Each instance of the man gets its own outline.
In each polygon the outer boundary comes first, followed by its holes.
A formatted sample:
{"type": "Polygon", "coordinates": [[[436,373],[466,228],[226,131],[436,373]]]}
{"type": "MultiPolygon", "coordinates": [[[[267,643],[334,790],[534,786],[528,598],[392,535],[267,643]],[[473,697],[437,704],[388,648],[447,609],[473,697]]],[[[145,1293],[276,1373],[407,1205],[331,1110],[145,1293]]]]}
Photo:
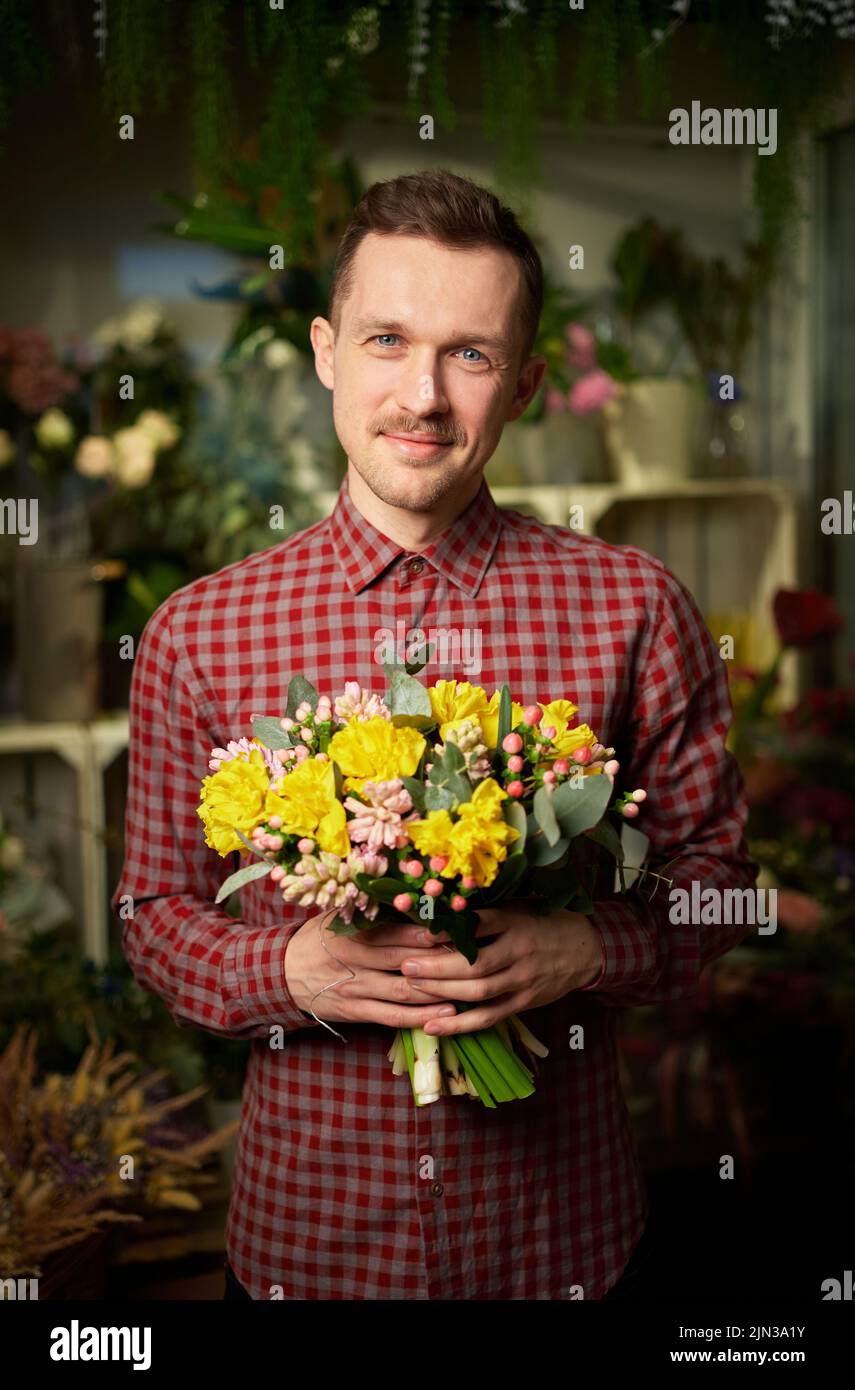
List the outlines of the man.
{"type": "MultiPolygon", "coordinates": [[[[124,923],[124,947],[138,981],[164,998],[178,1024],[251,1041],[226,1235],[233,1284],[254,1299],[600,1299],[613,1287],[639,1245],[649,1208],[618,1075],[615,1029],[618,1008],[691,995],[704,964],[738,942],[746,928],[670,921],[668,889],[601,901],[590,918],[568,911],[537,918],[519,903],[482,914],[485,943],[474,967],[416,925],[385,926],[357,939],[331,936],[321,919],[284,904],[275,884],[263,878],[242,892],[240,922],[212,904],[231,866],[204,845],[195,806],[211,748],[248,732],[252,713],[282,714],[287,681],[299,671],[332,696],[350,679],[381,693],[382,632],[433,628],[479,636],[484,663],[476,681],[490,692],[505,681],[524,704],[566,696],[621,761],[625,786],[647,788],[644,818],[653,864],[669,862],[674,887],[749,888],[756,872],[743,847],[744,800],[738,771],[724,744],[730,709],[723,664],[691,598],[657,559],[496,508],[482,476],[506,422],[519,417],[543,380],[545,359],[530,356],[543,300],[540,257],[510,211],[485,190],[444,170],[376,183],[361,201],[339,247],[329,313],[310,328],[318,375],[328,390],[349,469],[331,518],[174,593],[149,620],[137,657],[133,687],[126,863],[113,903],[130,894],[134,912],[124,923]],[[549,1048],[532,1097],[492,1109],[459,1097],[416,1108],[407,1080],[393,1077],[386,1057],[392,1029],[417,1025],[442,1035],[481,1029],[517,1010],[549,1048]],[[455,999],[477,1006],[457,1015],[455,999]]],[[[464,678],[463,671],[431,661],[421,679],[464,678]]]]}

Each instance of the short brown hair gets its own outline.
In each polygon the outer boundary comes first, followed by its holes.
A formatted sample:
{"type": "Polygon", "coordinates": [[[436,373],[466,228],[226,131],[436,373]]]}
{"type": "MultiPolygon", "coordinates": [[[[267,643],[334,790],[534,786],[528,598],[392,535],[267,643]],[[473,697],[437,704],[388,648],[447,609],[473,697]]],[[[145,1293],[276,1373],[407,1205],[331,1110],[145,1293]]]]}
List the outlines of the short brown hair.
{"type": "Polygon", "coordinates": [[[532,353],[543,305],[543,269],[538,251],[510,208],[504,206],[492,192],[449,170],[439,169],[407,174],[372,184],[357,204],[338,245],[329,299],[328,318],[337,334],[339,330],[342,305],[353,285],[353,259],[360,243],[369,232],[417,236],[455,247],[495,246],[509,251],[520,264],[522,275],[520,322],[522,333],[522,364],[532,353]]]}

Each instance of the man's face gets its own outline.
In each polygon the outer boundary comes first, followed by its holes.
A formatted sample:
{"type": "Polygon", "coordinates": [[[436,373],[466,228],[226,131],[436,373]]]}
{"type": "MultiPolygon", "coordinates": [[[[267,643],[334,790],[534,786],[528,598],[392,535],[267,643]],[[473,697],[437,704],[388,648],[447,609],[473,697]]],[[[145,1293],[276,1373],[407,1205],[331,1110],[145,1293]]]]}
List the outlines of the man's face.
{"type": "Polygon", "coordinates": [[[388,505],[424,513],[480,475],[498,443],[504,423],[520,416],[544,376],[544,358],[531,358],[520,370],[519,303],[521,271],[514,257],[499,248],[456,249],[414,236],[368,234],[360,244],[353,262],[353,289],[341,306],[340,330],[335,339],[328,321],[317,317],[311,326],[318,376],[332,390],[335,430],[353,468],[376,496],[388,505]],[[421,436],[421,441],[400,438],[406,434],[421,436]]]}

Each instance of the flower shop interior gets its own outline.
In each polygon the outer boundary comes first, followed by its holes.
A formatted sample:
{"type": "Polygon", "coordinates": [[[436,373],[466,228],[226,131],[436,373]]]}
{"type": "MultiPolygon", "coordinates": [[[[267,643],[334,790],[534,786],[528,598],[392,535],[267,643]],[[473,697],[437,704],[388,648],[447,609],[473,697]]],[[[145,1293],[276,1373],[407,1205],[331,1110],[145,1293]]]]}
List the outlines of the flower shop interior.
{"type": "Polygon", "coordinates": [[[0,1278],[38,1273],[41,1299],[219,1299],[235,1134],[249,1043],[177,1025],[164,1003],[133,980],[110,901],[123,862],[130,687],[135,649],[151,615],[175,590],[317,522],[331,511],[347,465],[309,343],[309,324],[326,310],[336,248],[353,206],[372,182],[419,169],[448,168],[494,190],[519,214],[544,260],[545,300],[535,348],[548,362],[544,383],[521,419],[506,426],[485,475],[498,504],[658,556],[692,592],[727,665],[734,715],[728,742],[747,782],[749,843],[778,920],[704,968],[696,998],[620,1011],[620,1074],[662,1244],[656,1276],[663,1300],[688,1282],[700,1293],[808,1297],[851,1264],[855,978],[855,510],[851,378],[855,363],[855,26],[843,5],[614,1],[566,7],[549,1],[427,4],[116,0],[48,6],[11,0],[0,62],[0,149],[9,187],[0,232],[0,1278]],[[751,110],[755,142],[691,135],[692,111],[751,110]],[[115,1153],[132,1151],[145,1172],[132,1191],[115,1177],[115,1153]]]}

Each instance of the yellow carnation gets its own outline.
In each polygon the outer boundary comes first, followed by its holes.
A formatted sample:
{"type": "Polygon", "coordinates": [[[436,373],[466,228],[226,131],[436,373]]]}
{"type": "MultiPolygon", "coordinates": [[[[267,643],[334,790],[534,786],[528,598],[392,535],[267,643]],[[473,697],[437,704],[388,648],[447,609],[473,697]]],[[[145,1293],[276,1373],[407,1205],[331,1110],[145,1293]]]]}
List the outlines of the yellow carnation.
{"type": "Polygon", "coordinates": [[[314,838],[321,849],[345,858],[351,848],[346,828],[346,811],[336,794],[333,763],[307,758],[286,775],[278,789],[269,789],[265,801],[265,820],[273,815],[282,816],[282,833],[314,838]]]}
{"type": "Polygon", "coordinates": [[[503,789],[492,779],[485,779],[475,788],[471,801],[459,804],[456,823],[446,810],[430,812],[424,821],[410,823],[408,828],[413,845],[425,856],[444,855],[449,861],[440,874],[444,878],[473,877],[478,887],[487,887],[494,881],[500,864],[507,856],[507,848],[518,836],[518,832],[503,820],[502,803],[508,798],[503,789]]]}
{"type": "Polygon", "coordinates": [[[262,752],[257,748],[253,748],[247,759],[237,758],[225,762],[218,771],[202,780],[201,803],[197,811],[204,824],[206,843],[224,857],[235,850],[246,850],[245,846],[236,833],[236,828],[249,837],[253,829],[264,819],[265,799],[270,783],[262,752]]]}
{"type": "Polygon", "coordinates": [[[557,732],[552,740],[553,747],[546,752],[545,758],[549,760],[560,757],[570,758],[575,750],[582,746],[593,747],[598,740],[587,724],[582,724],[572,729],[568,729],[569,720],[577,713],[578,707],[566,700],[557,700],[550,703],[540,705],[543,715],[540,728],[553,726],[557,732]]]}
{"type": "Polygon", "coordinates": [[[386,781],[414,775],[426,746],[426,739],[413,727],[397,727],[382,716],[367,720],[354,722],[335,733],[329,743],[328,752],[330,759],[339,765],[344,777],[344,786],[347,791],[361,791],[365,781],[386,781]]]}

